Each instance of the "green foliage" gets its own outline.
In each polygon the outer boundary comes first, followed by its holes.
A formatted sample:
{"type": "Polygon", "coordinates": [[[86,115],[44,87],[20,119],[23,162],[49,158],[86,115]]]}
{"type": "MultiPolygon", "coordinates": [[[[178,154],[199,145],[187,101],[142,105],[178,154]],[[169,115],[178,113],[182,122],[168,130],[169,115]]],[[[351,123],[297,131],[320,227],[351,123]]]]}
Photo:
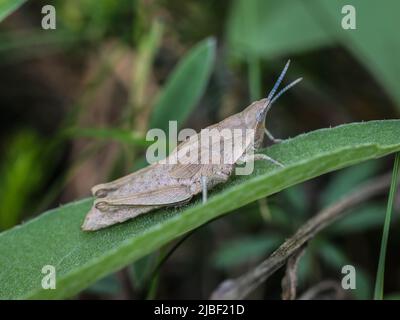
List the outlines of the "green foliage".
{"type": "Polygon", "coordinates": [[[57,0],[55,4],[54,4],[57,9],[58,22],[60,26],[77,35],[87,37],[93,39],[97,39],[109,35],[117,35],[121,37],[126,37],[127,29],[129,34],[130,28],[126,28],[126,25],[120,23],[121,19],[129,17],[129,16],[134,8],[132,1],[126,0],[115,1],[111,0],[96,1],[90,0],[82,0],[77,2],[57,0]]]}
{"type": "Polygon", "coordinates": [[[138,46],[138,54],[137,61],[131,87],[131,98],[133,106],[141,110],[146,105],[146,101],[151,101],[152,97],[148,97],[146,94],[146,88],[149,84],[150,75],[156,54],[162,40],[163,29],[163,25],[157,21],[154,21],[148,33],[140,38],[138,46]]]}
{"type": "Polygon", "coordinates": [[[333,30],[339,42],[353,54],[374,76],[397,103],[398,108],[400,105],[400,93],[398,89],[398,75],[400,71],[400,62],[398,58],[400,51],[400,41],[392,41],[396,37],[397,31],[398,12],[400,11],[400,2],[396,0],[391,0],[385,1],[384,5],[373,0],[353,0],[351,3],[357,10],[357,24],[358,26],[356,30],[344,30],[340,27],[343,15],[338,14],[343,6],[350,3],[346,0],[334,1],[324,0],[320,2],[321,7],[317,8],[319,13],[324,14],[324,21],[330,25],[331,30],[333,30]]]}
{"type": "Polygon", "coordinates": [[[358,207],[350,210],[347,216],[333,224],[329,229],[329,233],[330,232],[337,235],[343,235],[351,233],[360,232],[366,231],[366,230],[379,227],[383,225],[384,219],[385,206],[380,203],[372,203],[370,202],[358,207]]]}
{"type": "Polygon", "coordinates": [[[29,204],[33,205],[35,191],[41,186],[45,173],[43,163],[40,159],[44,160],[43,150],[44,151],[43,143],[35,133],[31,131],[22,131],[12,136],[5,149],[0,167],[0,230],[8,229],[16,224],[20,221],[23,211],[27,209],[29,204]]]}
{"type": "Polygon", "coordinates": [[[283,237],[277,234],[269,234],[267,235],[263,235],[243,237],[237,238],[232,241],[228,241],[220,248],[216,251],[213,257],[213,264],[218,268],[225,269],[248,262],[251,262],[262,257],[264,257],[273,250],[277,248],[284,239],[283,237]]]}
{"type": "Polygon", "coordinates": [[[334,176],[325,190],[322,191],[320,200],[322,206],[327,206],[333,204],[348,193],[369,178],[373,177],[374,175],[378,173],[379,167],[379,163],[375,161],[369,161],[359,165],[348,168],[339,172],[334,176]]]}
{"type": "Polygon", "coordinates": [[[72,296],[97,280],[146,255],[174,239],[233,209],[241,207],[263,197],[273,194],[293,185],[325,173],[400,150],[398,135],[400,128],[400,120],[387,120],[350,124],[328,129],[319,130],[290,139],[265,150],[269,155],[285,164],[285,168],[280,168],[265,162],[257,162],[253,175],[233,177],[228,183],[213,191],[208,202],[204,204],[197,200],[182,208],[168,208],[138,217],[132,221],[92,233],[81,232],[80,226],[92,203],[91,199],[75,202],[50,211],[23,225],[0,235],[0,278],[7,278],[0,290],[0,298],[59,298],[72,296]],[[57,290],[41,290],[42,267],[48,264],[55,265],[57,272],[57,290]]]}
{"type": "MultiPolygon", "coordinates": [[[[167,1],[105,1],[83,0],[76,2],[55,0],[53,5],[57,8],[57,30],[48,33],[39,28],[13,29],[6,24],[0,35],[0,64],[18,66],[18,62],[63,51],[67,62],[77,62],[102,52],[107,47],[116,45],[131,53],[135,61],[133,69],[123,72],[133,72],[126,105],[117,124],[111,128],[78,127],[68,119],[55,136],[52,151],[31,131],[21,131],[6,142],[0,165],[0,230],[10,228],[37,210],[37,202],[46,208],[53,204],[78,163],[93,155],[102,143],[95,143],[71,163],[66,164],[45,189],[45,178],[55,166],[67,138],[84,137],[100,140],[121,142],[120,156],[110,169],[110,177],[117,177],[134,163],[135,168],[142,167],[140,152],[149,144],[133,125],[144,108],[154,107],[147,127],[167,129],[169,120],[178,120],[181,127],[202,97],[213,71],[218,85],[229,87],[206,94],[207,103],[217,96],[222,107],[234,105],[230,99],[239,100],[245,92],[239,87],[247,82],[250,100],[255,100],[264,95],[264,69],[271,61],[319,50],[329,46],[346,48],[400,106],[398,83],[400,47],[396,31],[400,1],[387,0],[384,5],[374,0],[352,0],[357,16],[357,30],[341,29],[342,7],[349,2],[342,0],[309,0],[303,1],[281,0],[235,0],[228,2],[167,1]],[[215,42],[213,38],[206,39],[185,54],[157,95],[149,97],[146,90],[170,62],[171,42],[185,47],[209,34],[220,34],[226,8],[230,9],[225,33],[228,47],[221,38],[223,58],[235,57],[246,66],[248,79],[240,80],[241,72],[226,76],[233,70],[222,62],[215,68],[215,42]],[[160,23],[160,15],[169,17],[160,23]]],[[[246,213],[246,222],[240,225],[240,232],[245,234],[249,227],[259,223],[261,214],[268,219],[268,234],[244,235],[222,245],[211,259],[214,265],[225,270],[263,257],[318,210],[334,203],[381,170],[381,162],[369,161],[344,169],[322,181],[327,184],[323,190],[312,193],[315,184],[292,185],[323,173],[398,150],[398,122],[381,122],[384,132],[374,131],[374,123],[367,124],[369,129],[340,127],[327,132],[345,131],[333,138],[323,136],[324,130],[286,142],[266,151],[286,164],[284,171],[263,163],[256,163],[256,173],[249,177],[235,177],[227,184],[213,191],[210,203],[204,206],[197,202],[178,210],[165,209],[94,234],[83,234],[78,228],[91,202],[87,200],[56,209],[27,224],[0,235],[0,279],[7,279],[7,284],[0,286],[0,297],[68,297],[82,289],[101,294],[116,294],[120,289],[118,279],[111,272],[134,261],[129,271],[135,290],[145,290],[147,281],[161,255],[156,250],[175,238],[233,209],[246,213]],[[40,291],[41,267],[46,264],[56,264],[59,282],[57,291],[40,291]],[[281,190],[281,194],[267,203],[250,202],[281,190]]],[[[344,264],[353,263],[346,246],[338,246],[336,240],[383,226],[384,218],[384,203],[370,201],[350,210],[349,215],[335,223],[310,243],[299,269],[300,287],[304,281],[319,280],[316,271],[320,265],[338,274],[344,264]]],[[[121,56],[117,51],[99,63],[98,76],[81,89],[82,97],[75,106],[83,111],[100,89],[100,85],[111,76],[121,56]]],[[[372,283],[360,265],[357,269],[357,289],[354,296],[363,299],[371,297],[372,283]]],[[[0,22],[20,7],[27,0],[0,0],[0,22]]],[[[383,295],[383,270],[381,257],[378,290],[383,295]]],[[[318,83],[318,91],[324,95],[324,83],[318,83]]],[[[389,228],[387,223],[383,237],[387,239],[389,228]]],[[[82,64],[84,75],[89,70],[82,64]]],[[[310,75],[307,84],[313,83],[310,75]]]]}
{"type": "Polygon", "coordinates": [[[26,2],[26,0],[0,0],[0,22],[3,20],[9,15],[19,8],[22,4],[26,2]]]}
{"type": "Polygon", "coordinates": [[[330,37],[325,28],[321,28],[319,23],[307,6],[315,8],[318,4],[319,0],[309,0],[307,5],[302,1],[280,0],[282,1],[260,0],[235,0],[233,4],[227,24],[227,35],[233,54],[243,57],[252,56],[265,57],[269,58],[279,56],[283,56],[317,48],[327,44],[332,43],[333,39],[330,37]]]}
{"type": "Polygon", "coordinates": [[[84,137],[112,141],[119,141],[117,142],[132,144],[138,146],[144,147],[149,146],[151,142],[146,141],[145,137],[142,136],[138,133],[133,131],[116,128],[91,128],[87,127],[85,128],[73,128],[66,130],[65,135],[71,137],[84,137]]]}
{"type": "Polygon", "coordinates": [[[177,121],[180,127],[196,105],[203,93],[207,84],[214,66],[216,45],[214,38],[208,38],[200,43],[189,51],[180,61],[169,78],[158,98],[151,116],[149,128],[161,128],[164,132],[168,132],[168,124],[165,119],[172,119],[177,121]]]}
{"type": "Polygon", "coordinates": [[[100,294],[115,295],[121,290],[121,284],[118,280],[116,274],[111,274],[102,279],[98,281],[88,288],[87,287],[87,292],[92,293],[100,294]]]}
{"type": "MultiPolygon", "coordinates": [[[[345,247],[336,245],[338,239],[357,233],[365,232],[383,226],[385,207],[383,203],[370,201],[348,210],[346,216],[328,227],[324,233],[311,242],[300,262],[299,271],[299,277],[300,287],[304,287],[306,282],[311,283],[315,281],[316,268],[323,262],[324,267],[339,275],[343,265],[356,263],[348,257],[345,247]]],[[[333,204],[341,198],[345,197],[368,179],[377,174],[381,163],[371,160],[336,172],[329,181],[325,188],[316,193],[319,205],[317,209],[311,205],[304,185],[297,185],[284,190],[281,194],[284,200],[279,207],[271,206],[272,224],[278,227],[282,235],[293,233],[299,226],[304,224],[307,218],[314,214],[316,210],[320,210],[325,207],[333,204]]],[[[369,299],[372,295],[372,284],[370,276],[358,265],[357,270],[357,289],[351,292],[353,297],[359,299],[369,299]]]]}
{"type": "Polygon", "coordinates": [[[398,88],[398,75],[400,71],[400,63],[398,57],[400,53],[400,42],[392,40],[397,38],[397,15],[400,10],[400,2],[396,0],[385,1],[384,5],[374,0],[354,0],[350,2],[356,9],[356,22],[358,26],[356,30],[346,30],[341,27],[341,21],[344,16],[341,12],[343,6],[349,4],[348,1],[342,0],[335,1],[325,0],[292,1],[288,0],[275,1],[267,0],[236,0],[233,4],[227,26],[228,39],[233,53],[245,59],[248,55],[266,58],[271,58],[291,55],[313,50],[330,45],[339,44],[350,51],[375,77],[400,106],[400,92],[398,88]]]}

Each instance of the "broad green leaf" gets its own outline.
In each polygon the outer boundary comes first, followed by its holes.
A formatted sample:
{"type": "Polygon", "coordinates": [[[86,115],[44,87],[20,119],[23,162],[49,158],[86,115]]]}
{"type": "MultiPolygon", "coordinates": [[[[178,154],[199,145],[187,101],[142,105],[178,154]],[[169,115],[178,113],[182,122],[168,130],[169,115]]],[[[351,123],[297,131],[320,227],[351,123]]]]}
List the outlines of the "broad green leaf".
{"type": "Polygon", "coordinates": [[[253,173],[248,176],[235,176],[224,185],[212,191],[209,200],[206,204],[202,204],[199,198],[188,205],[180,208],[168,208],[138,217],[132,221],[92,233],[82,232],[80,226],[92,203],[92,199],[86,199],[54,209],[27,223],[0,234],[0,298],[6,299],[17,298],[63,298],[72,296],[101,278],[161,247],[170,241],[204,224],[213,219],[261,198],[278,192],[288,187],[331,171],[355,164],[369,159],[381,157],[400,150],[400,120],[387,120],[348,124],[333,128],[319,130],[298,136],[266,149],[267,154],[285,164],[284,169],[267,162],[257,162],[253,173]],[[42,290],[41,285],[42,275],[41,270],[44,265],[54,265],[57,271],[57,290],[42,290]]]}
{"type": "Polygon", "coordinates": [[[282,0],[278,1],[264,0],[236,0],[233,3],[227,24],[227,31],[228,41],[234,54],[244,57],[251,56],[267,57],[270,58],[282,55],[295,54],[324,46],[335,41],[326,29],[320,26],[319,20],[315,18],[313,10],[307,10],[313,8],[319,0],[308,0],[306,5],[301,1],[282,0]]]}
{"type": "Polygon", "coordinates": [[[9,15],[19,8],[26,0],[0,0],[0,22],[6,18],[9,15]]]}
{"type": "Polygon", "coordinates": [[[388,0],[383,3],[375,0],[354,0],[350,2],[346,0],[315,0],[299,1],[283,0],[279,1],[265,0],[234,0],[227,25],[228,40],[233,53],[241,57],[256,56],[260,58],[272,58],[297,54],[308,51],[316,50],[329,45],[339,44],[349,50],[381,84],[399,106],[400,106],[400,92],[398,88],[400,69],[400,63],[398,57],[400,53],[400,43],[398,39],[398,12],[400,12],[400,0],[388,0]],[[342,19],[347,15],[341,11],[344,6],[350,4],[354,6],[356,14],[356,29],[342,29],[342,19]]]}
{"type": "Polygon", "coordinates": [[[177,120],[178,126],[182,125],[193,109],[203,93],[210,77],[214,65],[215,55],[215,41],[212,37],[201,42],[188,52],[182,60],[178,64],[171,75],[157,100],[150,120],[150,128],[159,128],[168,133],[168,124],[165,119],[177,120]]]}
{"type": "Polygon", "coordinates": [[[356,11],[356,29],[352,30],[344,30],[341,26],[341,22],[344,15],[340,13],[344,5],[350,4],[349,1],[343,0],[334,1],[326,0],[317,2],[320,7],[317,11],[321,14],[326,24],[330,25],[332,30],[336,29],[335,33],[340,43],[350,51],[376,78],[382,85],[382,86],[400,106],[400,92],[398,88],[400,69],[400,62],[398,58],[400,54],[400,43],[398,40],[398,14],[400,11],[400,1],[396,0],[387,0],[383,2],[371,0],[354,0],[350,2],[356,11]]]}

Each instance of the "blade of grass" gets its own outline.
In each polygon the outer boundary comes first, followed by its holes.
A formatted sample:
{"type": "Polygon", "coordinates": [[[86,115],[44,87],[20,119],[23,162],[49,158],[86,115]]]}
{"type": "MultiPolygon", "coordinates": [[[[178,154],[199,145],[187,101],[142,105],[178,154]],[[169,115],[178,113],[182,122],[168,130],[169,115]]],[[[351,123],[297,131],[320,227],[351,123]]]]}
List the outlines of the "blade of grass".
{"type": "Polygon", "coordinates": [[[393,207],[394,199],[397,189],[398,175],[400,167],[400,151],[396,155],[394,164],[391,184],[388,201],[382,237],[380,253],[377,273],[375,285],[374,298],[376,300],[382,300],[383,298],[384,281],[385,263],[390,224],[393,207]]]}
{"type": "Polygon", "coordinates": [[[132,104],[140,108],[142,108],[145,103],[145,101],[150,98],[146,94],[146,86],[148,86],[148,82],[151,72],[152,65],[154,61],[158,48],[160,47],[163,33],[163,24],[158,21],[154,21],[152,25],[148,35],[145,36],[139,44],[138,54],[138,58],[137,58],[139,62],[132,71],[132,82],[131,91],[132,93],[130,97],[132,104]]]}

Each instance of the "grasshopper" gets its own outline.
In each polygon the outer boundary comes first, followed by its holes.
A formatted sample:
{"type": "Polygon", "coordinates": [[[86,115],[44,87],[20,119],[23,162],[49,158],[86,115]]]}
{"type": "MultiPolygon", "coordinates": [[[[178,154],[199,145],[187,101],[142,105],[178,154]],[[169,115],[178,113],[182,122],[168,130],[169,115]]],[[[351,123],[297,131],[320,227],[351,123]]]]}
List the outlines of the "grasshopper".
{"type": "Polygon", "coordinates": [[[221,150],[225,157],[217,163],[202,163],[194,161],[179,161],[182,157],[179,151],[186,150],[196,151],[194,158],[199,161],[199,155],[206,153],[213,155],[215,145],[207,146],[199,145],[194,138],[199,138],[200,133],[191,137],[177,146],[164,162],[157,162],[143,169],[108,183],[96,185],[91,190],[95,200],[82,225],[83,231],[92,231],[104,228],[133,218],[156,209],[167,206],[179,206],[188,202],[197,194],[203,193],[203,201],[207,200],[207,191],[211,189],[218,184],[226,182],[232,174],[236,164],[257,160],[266,160],[283,167],[281,163],[264,154],[253,153],[261,147],[265,133],[274,142],[279,142],[265,129],[265,122],[266,114],[277,99],[286,91],[302,80],[302,78],[295,80],[276,94],[278,88],[289,66],[289,59],[280,75],[273,88],[266,98],[254,102],[241,112],[229,117],[218,123],[206,128],[220,130],[227,129],[232,130],[239,129],[239,134],[247,129],[252,130],[253,134],[250,139],[244,136],[244,143],[238,148],[221,150]],[[178,159],[177,163],[168,160],[172,157],[178,159]]]}

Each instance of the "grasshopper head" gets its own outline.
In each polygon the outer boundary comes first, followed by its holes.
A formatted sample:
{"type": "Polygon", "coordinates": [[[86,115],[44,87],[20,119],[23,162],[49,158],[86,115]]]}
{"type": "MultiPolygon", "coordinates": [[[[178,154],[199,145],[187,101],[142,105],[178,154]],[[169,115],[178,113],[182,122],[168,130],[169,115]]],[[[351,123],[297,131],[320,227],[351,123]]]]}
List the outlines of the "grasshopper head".
{"type": "Polygon", "coordinates": [[[246,129],[253,129],[255,132],[255,143],[257,146],[261,144],[264,136],[265,122],[258,119],[258,115],[262,114],[263,110],[265,110],[265,106],[269,101],[265,98],[254,102],[243,111],[243,117],[245,124],[246,129]]]}
{"type": "Polygon", "coordinates": [[[246,127],[249,128],[255,128],[259,123],[263,123],[265,118],[260,118],[265,109],[265,107],[268,103],[267,97],[262,99],[254,102],[249,106],[242,112],[246,127]]]}
{"type": "Polygon", "coordinates": [[[278,79],[275,84],[273,88],[266,98],[254,102],[248,107],[243,111],[244,120],[245,122],[246,128],[250,128],[255,130],[255,146],[257,147],[261,145],[264,135],[265,124],[265,120],[266,116],[272,105],[282,94],[302,80],[302,78],[295,80],[285,87],[275,95],[276,92],[290,64],[290,59],[286,64],[278,79]]]}

